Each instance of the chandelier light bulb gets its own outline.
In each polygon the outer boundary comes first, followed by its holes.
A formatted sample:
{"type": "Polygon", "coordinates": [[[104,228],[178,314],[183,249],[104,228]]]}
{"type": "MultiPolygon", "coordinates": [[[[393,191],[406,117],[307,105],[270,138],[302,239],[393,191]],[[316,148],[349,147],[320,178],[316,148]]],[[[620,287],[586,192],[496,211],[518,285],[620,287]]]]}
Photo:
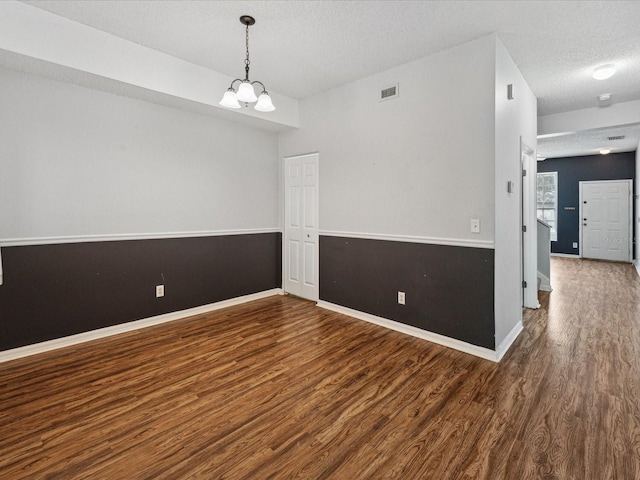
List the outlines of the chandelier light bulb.
{"type": "Polygon", "coordinates": [[[243,81],[238,88],[238,92],[237,97],[240,102],[251,103],[258,101],[253,87],[248,81],[243,81]]]}
{"type": "Polygon", "coordinates": [[[265,112],[270,112],[275,110],[275,108],[270,97],[267,92],[263,92],[258,98],[257,104],[254,108],[258,111],[265,112]]]}
{"type": "Polygon", "coordinates": [[[222,100],[218,103],[222,106],[227,108],[238,109],[242,106],[239,104],[236,92],[230,87],[225,93],[222,100]]]}

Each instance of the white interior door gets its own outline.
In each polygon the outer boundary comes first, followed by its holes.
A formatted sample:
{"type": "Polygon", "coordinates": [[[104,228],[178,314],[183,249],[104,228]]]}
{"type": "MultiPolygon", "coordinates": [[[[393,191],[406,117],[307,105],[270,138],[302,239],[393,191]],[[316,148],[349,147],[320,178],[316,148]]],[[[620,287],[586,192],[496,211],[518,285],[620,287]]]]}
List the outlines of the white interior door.
{"type": "Polygon", "coordinates": [[[319,260],[318,255],[318,241],[319,237],[318,226],[319,200],[318,187],[318,168],[319,154],[312,154],[284,159],[285,211],[285,225],[283,253],[284,261],[284,290],[288,293],[312,300],[317,301],[319,294],[318,280],[319,276],[318,271],[319,260]]]}
{"type": "Polygon", "coordinates": [[[631,258],[631,180],[621,180],[618,181],[580,182],[581,212],[581,234],[582,256],[586,258],[630,262],[631,258]]]}

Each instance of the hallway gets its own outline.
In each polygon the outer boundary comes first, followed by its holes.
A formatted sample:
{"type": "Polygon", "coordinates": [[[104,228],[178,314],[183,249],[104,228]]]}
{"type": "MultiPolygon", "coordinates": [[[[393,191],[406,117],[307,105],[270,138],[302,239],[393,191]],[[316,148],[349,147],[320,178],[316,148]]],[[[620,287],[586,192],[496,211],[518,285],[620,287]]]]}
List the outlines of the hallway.
{"type": "Polygon", "coordinates": [[[538,474],[549,473],[549,478],[566,479],[640,479],[640,328],[640,279],[632,264],[553,257],[551,263],[553,293],[541,292],[541,309],[525,311],[524,331],[506,360],[514,374],[523,377],[523,388],[537,386],[536,403],[522,432],[520,461],[535,463],[538,474]]]}

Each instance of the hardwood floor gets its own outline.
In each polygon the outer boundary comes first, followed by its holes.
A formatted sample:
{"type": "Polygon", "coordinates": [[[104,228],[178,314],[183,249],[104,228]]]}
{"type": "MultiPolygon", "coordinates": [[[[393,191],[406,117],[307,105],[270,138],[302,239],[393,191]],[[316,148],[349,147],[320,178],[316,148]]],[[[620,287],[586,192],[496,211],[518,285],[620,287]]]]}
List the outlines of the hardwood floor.
{"type": "Polygon", "coordinates": [[[481,479],[640,480],[640,279],[631,265],[556,258],[552,259],[552,293],[541,296],[542,309],[526,311],[523,332],[500,365],[315,307],[312,303],[289,297],[275,297],[0,365],[0,478],[5,479],[368,479],[481,479]]]}

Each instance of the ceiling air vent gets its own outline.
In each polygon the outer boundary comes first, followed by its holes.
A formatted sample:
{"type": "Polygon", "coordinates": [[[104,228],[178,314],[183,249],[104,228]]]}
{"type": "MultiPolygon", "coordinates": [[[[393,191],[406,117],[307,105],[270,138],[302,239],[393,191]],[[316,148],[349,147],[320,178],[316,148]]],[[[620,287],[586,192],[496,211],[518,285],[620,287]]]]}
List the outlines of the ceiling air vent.
{"type": "Polygon", "coordinates": [[[396,85],[389,86],[381,89],[380,92],[379,101],[383,101],[398,97],[399,93],[398,84],[394,84],[396,85]]]}
{"type": "Polygon", "coordinates": [[[611,136],[607,137],[609,141],[620,140],[624,139],[625,137],[625,135],[622,135],[618,136],[611,136]]]}

